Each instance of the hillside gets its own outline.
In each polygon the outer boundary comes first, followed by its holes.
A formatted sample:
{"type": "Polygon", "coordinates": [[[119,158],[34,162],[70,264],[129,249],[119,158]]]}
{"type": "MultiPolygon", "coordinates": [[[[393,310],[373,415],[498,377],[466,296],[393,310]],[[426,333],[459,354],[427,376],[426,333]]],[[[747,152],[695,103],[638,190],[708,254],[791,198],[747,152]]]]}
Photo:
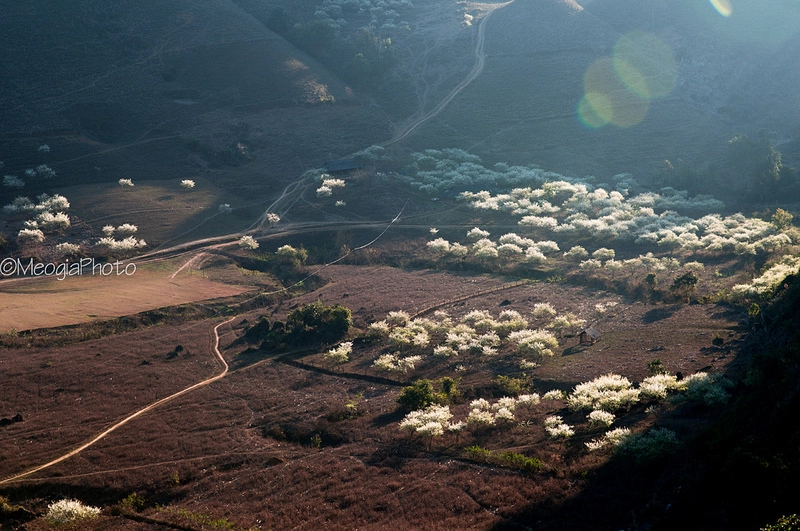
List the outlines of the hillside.
{"type": "MultiPolygon", "coordinates": [[[[638,2],[623,3],[595,0],[579,10],[574,3],[535,0],[515,2],[497,11],[487,25],[486,70],[442,115],[408,143],[415,149],[457,145],[485,156],[489,161],[539,163],[544,169],[579,175],[596,175],[602,178],[628,171],[644,178],[662,168],[664,160],[688,160],[699,165],[718,163],[724,158],[728,140],[738,133],[752,135],[764,128],[782,141],[795,137],[800,119],[796,98],[781,95],[781,87],[790,86],[798,71],[791,66],[798,43],[797,32],[788,30],[788,23],[774,33],[782,38],[769,42],[748,39],[725,24],[744,25],[740,18],[723,19],[709,7],[699,8],[692,3],[638,2]],[[649,65],[655,73],[675,69],[671,88],[645,101],[623,97],[619,106],[629,113],[619,125],[612,123],[598,127],[575,118],[586,84],[619,94],[627,89],[602,61],[613,56],[621,38],[633,32],[645,35],[645,47],[666,47],[671,53],[663,63],[649,65]],[[591,66],[600,64],[602,79],[588,79],[591,66]]],[[[773,14],[797,22],[797,9],[773,14]]]]}
{"type": "Polygon", "coordinates": [[[797,511],[798,456],[800,261],[800,100],[792,93],[800,78],[800,4],[795,0],[714,0],[413,0],[32,1],[0,9],[6,54],[0,57],[0,485],[0,530],[45,531],[55,528],[96,530],[427,529],[617,531],[758,529],[797,511]]]}
{"type": "MultiPolygon", "coordinates": [[[[36,146],[47,141],[56,154],[49,162],[68,181],[79,183],[115,181],[119,178],[176,178],[212,168],[226,170],[257,159],[259,173],[273,180],[367,146],[386,126],[345,83],[228,0],[201,3],[191,2],[129,2],[110,5],[104,2],[30,2],[9,4],[0,17],[0,29],[6,37],[6,57],[0,64],[0,104],[5,109],[0,122],[4,171],[17,173],[34,163],[36,146]]],[[[250,169],[245,178],[252,181],[250,169]]]]}

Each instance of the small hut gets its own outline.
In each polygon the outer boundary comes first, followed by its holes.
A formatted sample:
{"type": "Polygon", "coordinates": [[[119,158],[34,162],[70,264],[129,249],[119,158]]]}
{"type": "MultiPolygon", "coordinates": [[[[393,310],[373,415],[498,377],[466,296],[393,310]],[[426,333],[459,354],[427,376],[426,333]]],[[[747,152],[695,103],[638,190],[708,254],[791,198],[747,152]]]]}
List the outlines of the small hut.
{"type": "Polygon", "coordinates": [[[580,332],[579,337],[579,345],[592,345],[597,342],[600,338],[600,334],[597,330],[592,327],[589,327],[580,332]]]}

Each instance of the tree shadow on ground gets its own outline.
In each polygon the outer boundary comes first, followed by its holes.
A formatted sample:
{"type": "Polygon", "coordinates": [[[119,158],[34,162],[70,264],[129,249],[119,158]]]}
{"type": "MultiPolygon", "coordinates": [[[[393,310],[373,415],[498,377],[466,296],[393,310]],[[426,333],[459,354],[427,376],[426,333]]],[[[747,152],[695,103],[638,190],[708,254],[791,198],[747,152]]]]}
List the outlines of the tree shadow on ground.
{"type": "Polygon", "coordinates": [[[562,356],[570,356],[576,354],[581,353],[592,345],[586,344],[578,344],[570,347],[565,348],[563,352],[562,351],[562,356]]]}
{"type": "Polygon", "coordinates": [[[666,319],[675,314],[681,307],[680,305],[673,305],[671,306],[666,306],[653,309],[649,311],[642,317],[642,321],[646,324],[654,323],[654,322],[666,319]]]}
{"type": "Polygon", "coordinates": [[[744,312],[739,308],[718,304],[715,312],[711,316],[712,319],[737,320],[742,318],[744,312]]]}
{"type": "Polygon", "coordinates": [[[402,410],[398,409],[398,410],[382,414],[375,417],[372,422],[373,426],[380,427],[384,427],[390,424],[400,422],[404,418],[405,414],[402,410]]]}

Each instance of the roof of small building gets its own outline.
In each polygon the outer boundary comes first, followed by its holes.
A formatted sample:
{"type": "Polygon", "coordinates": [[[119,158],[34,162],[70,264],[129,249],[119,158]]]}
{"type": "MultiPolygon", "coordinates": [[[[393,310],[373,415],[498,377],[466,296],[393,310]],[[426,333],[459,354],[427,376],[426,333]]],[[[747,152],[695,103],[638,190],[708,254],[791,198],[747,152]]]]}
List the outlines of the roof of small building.
{"type": "Polygon", "coordinates": [[[594,328],[590,327],[585,329],[581,332],[581,334],[585,334],[591,338],[595,339],[600,337],[600,332],[594,328]]]}

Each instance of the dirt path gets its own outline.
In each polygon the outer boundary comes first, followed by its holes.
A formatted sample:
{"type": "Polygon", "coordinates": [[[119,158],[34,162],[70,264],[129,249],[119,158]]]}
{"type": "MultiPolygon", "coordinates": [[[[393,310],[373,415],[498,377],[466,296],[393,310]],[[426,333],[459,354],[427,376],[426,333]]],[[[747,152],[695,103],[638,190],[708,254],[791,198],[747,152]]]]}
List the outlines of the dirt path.
{"type": "Polygon", "coordinates": [[[496,10],[511,4],[514,0],[493,6],[489,12],[482,18],[478,28],[478,35],[476,41],[474,52],[475,62],[473,67],[469,74],[441,101],[433,109],[402,129],[391,139],[379,145],[385,147],[397,143],[408,137],[412,133],[421,125],[440,114],[454,98],[478,77],[483,71],[485,64],[485,55],[484,51],[485,37],[485,29],[487,21],[496,10]]]}
{"type": "Polygon", "coordinates": [[[223,378],[228,373],[229,367],[219,350],[219,327],[234,321],[234,317],[214,326],[213,330],[214,336],[214,342],[213,351],[223,366],[223,370],[218,374],[150,404],[114,424],[97,435],[89,441],[75,449],[53,460],[24,472],[0,479],[0,485],[16,481],[53,466],[74,456],[98,442],[114,431],[140,416],[162,405],[186,394],[196,389],[206,386],[223,378]]]}

